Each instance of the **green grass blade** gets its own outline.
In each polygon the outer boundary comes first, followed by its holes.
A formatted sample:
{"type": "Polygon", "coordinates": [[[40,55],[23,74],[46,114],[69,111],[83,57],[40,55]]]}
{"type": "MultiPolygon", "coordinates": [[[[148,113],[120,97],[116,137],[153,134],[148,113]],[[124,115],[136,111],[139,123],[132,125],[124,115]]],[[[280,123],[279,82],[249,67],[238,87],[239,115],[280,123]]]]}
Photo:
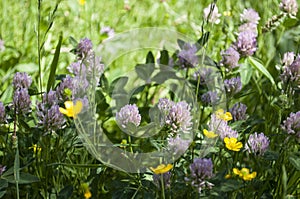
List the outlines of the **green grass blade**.
{"type": "Polygon", "coordinates": [[[61,45],[63,36],[62,37],[62,32],[59,37],[59,41],[56,47],[56,48],[55,52],[54,57],[51,64],[50,72],[47,85],[47,92],[49,92],[51,88],[55,87],[54,86],[55,80],[55,75],[58,63],[60,52],[61,45]]]}

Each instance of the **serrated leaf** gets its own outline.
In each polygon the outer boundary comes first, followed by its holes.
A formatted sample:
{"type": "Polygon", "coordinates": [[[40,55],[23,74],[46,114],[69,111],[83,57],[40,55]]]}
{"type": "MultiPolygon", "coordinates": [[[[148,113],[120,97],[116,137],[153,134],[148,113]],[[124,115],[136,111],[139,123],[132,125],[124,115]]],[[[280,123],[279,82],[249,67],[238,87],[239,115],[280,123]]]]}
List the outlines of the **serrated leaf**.
{"type": "Polygon", "coordinates": [[[272,76],[265,67],[261,64],[259,60],[253,57],[249,57],[248,59],[250,64],[264,75],[271,81],[272,85],[275,85],[275,82],[272,76]]]}
{"type": "Polygon", "coordinates": [[[52,62],[50,68],[50,72],[47,85],[47,92],[49,92],[51,88],[54,88],[55,79],[55,75],[58,63],[60,52],[60,50],[62,42],[62,32],[59,37],[59,40],[57,45],[56,48],[52,62]]]}
{"type": "Polygon", "coordinates": [[[151,51],[149,51],[146,58],[146,64],[152,63],[153,65],[155,62],[155,60],[153,55],[151,51]]]}

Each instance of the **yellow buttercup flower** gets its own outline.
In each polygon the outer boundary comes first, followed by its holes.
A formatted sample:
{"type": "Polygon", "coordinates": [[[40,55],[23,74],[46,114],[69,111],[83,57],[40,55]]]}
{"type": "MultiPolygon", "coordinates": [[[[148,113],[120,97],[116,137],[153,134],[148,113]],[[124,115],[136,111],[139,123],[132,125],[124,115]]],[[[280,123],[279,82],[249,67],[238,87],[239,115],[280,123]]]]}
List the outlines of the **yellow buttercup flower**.
{"type": "Polygon", "coordinates": [[[230,173],[229,175],[228,173],[226,176],[225,174],[225,179],[230,179],[231,177],[230,173]]]}
{"type": "Polygon", "coordinates": [[[236,168],[233,168],[233,173],[237,175],[244,180],[247,181],[254,179],[256,177],[257,173],[255,172],[250,173],[250,172],[248,168],[243,168],[240,170],[236,168]]]}
{"type": "Polygon", "coordinates": [[[229,121],[233,119],[233,118],[230,112],[225,112],[225,114],[223,109],[220,109],[215,112],[215,113],[218,118],[224,120],[225,121],[229,121]]]}
{"type": "Polygon", "coordinates": [[[150,169],[156,174],[162,174],[167,172],[173,168],[173,165],[169,164],[168,165],[162,164],[158,165],[156,168],[150,167],[150,169]]]}
{"type": "Polygon", "coordinates": [[[224,140],[225,145],[227,149],[234,151],[240,151],[240,150],[243,146],[244,145],[240,142],[237,142],[237,138],[232,137],[232,138],[225,137],[224,140]]]}
{"type": "Polygon", "coordinates": [[[216,134],[212,131],[209,131],[205,129],[204,128],[203,133],[207,138],[214,138],[218,136],[218,134],[216,134]]]}
{"type": "Polygon", "coordinates": [[[81,6],[85,5],[86,1],[87,0],[78,0],[78,1],[81,6]]]}
{"type": "Polygon", "coordinates": [[[225,16],[230,17],[232,15],[231,11],[224,11],[223,14],[225,16]]]}
{"type": "Polygon", "coordinates": [[[90,191],[89,186],[87,183],[83,183],[82,185],[81,183],[81,187],[84,194],[84,198],[87,199],[91,198],[92,195],[90,191]]]}
{"type": "Polygon", "coordinates": [[[83,107],[83,105],[82,101],[78,100],[77,102],[76,100],[75,106],[73,102],[74,101],[67,101],[64,103],[65,107],[66,108],[61,108],[60,106],[59,110],[61,113],[67,115],[65,116],[76,118],[76,117],[81,111],[83,107]]]}

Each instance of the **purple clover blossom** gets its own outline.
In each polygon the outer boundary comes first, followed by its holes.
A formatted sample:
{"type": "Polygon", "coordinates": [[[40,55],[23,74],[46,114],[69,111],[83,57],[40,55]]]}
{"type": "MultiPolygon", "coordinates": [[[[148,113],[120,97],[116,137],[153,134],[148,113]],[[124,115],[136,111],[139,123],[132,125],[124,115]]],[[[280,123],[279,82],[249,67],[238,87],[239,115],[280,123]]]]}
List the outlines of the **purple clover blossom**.
{"type": "Polygon", "coordinates": [[[254,54],[257,49],[257,47],[256,34],[251,31],[243,31],[245,32],[240,32],[238,36],[238,39],[235,45],[239,53],[243,56],[250,56],[254,54]]]}
{"type": "Polygon", "coordinates": [[[92,50],[93,46],[93,45],[90,39],[86,38],[83,38],[83,40],[82,38],[78,44],[77,49],[77,55],[81,58],[86,57],[87,54],[92,50]]]}
{"type": "Polygon", "coordinates": [[[27,73],[23,72],[17,72],[14,76],[13,80],[13,84],[15,89],[28,88],[29,88],[32,82],[32,80],[31,78],[27,73]]]}
{"type": "Polygon", "coordinates": [[[74,87],[73,82],[73,78],[68,75],[60,82],[60,83],[56,89],[56,94],[57,92],[58,99],[65,101],[69,99],[68,95],[67,97],[66,94],[66,89],[70,89],[68,90],[72,91],[74,87]]]}
{"type": "Polygon", "coordinates": [[[198,51],[196,46],[192,44],[186,43],[183,45],[183,49],[178,53],[179,63],[182,67],[183,68],[194,68],[198,63],[198,56],[196,55],[197,51],[198,51]]]}
{"type": "Polygon", "coordinates": [[[168,149],[172,152],[173,152],[174,155],[182,155],[187,150],[189,146],[191,141],[182,139],[178,134],[175,138],[170,138],[166,139],[168,140],[168,149]]]}
{"type": "Polygon", "coordinates": [[[119,112],[116,113],[116,119],[117,123],[121,125],[122,128],[126,128],[128,124],[128,123],[132,123],[136,126],[139,126],[141,121],[141,116],[139,113],[138,107],[134,104],[132,105],[128,104],[121,108],[119,112]]]}
{"type": "Polygon", "coordinates": [[[279,7],[282,11],[287,13],[293,16],[296,16],[298,11],[298,5],[296,0],[282,0],[279,5],[279,7]]]}
{"type": "Polygon", "coordinates": [[[182,101],[177,103],[171,107],[167,116],[166,115],[166,119],[165,123],[169,126],[170,126],[172,130],[176,132],[176,131],[180,130],[184,132],[191,130],[192,124],[192,117],[190,111],[190,107],[186,102],[182,101]]]}
{"type": "Polygon", "coordinates": [[[256,133],[250,135],[248,140],[245,146],[245,151],[246,149],[249,153],[253,153],[257,155],[263,155],[268,148],[270,142],[268,137],[265,136],[264,133],[257,134],[257,132],[254,132],[256,133]]]}
{"type": "Polygon", "coordinates": [[[220,19],[218,18],[222,15],[218,12],[218,6],[217,8],[216,4],[212,3],[213,4],[208,4],[210,5],[203,10],[204,12],[204,18],[206,21],[207,19],[209,23],[219,24],[220,23],[220,19]]]}
{"type": "Polygon", "coordinates": [[[225,66],[227,68],[232,69],[239,66],[238,64],[239,58],[240,60],[240,55],[233,47],[229,47],[227,50],[221,53],[222,56],[221,65],[225,66]]]}
{"type": "Polygon", "coordinates": [[[61,128],[65,122],[63,114],[59,111],[59,105],[53,105],[49,108],[47,108],[46,104],[40,103],[37,106],[37,115],[39,119],[39,125],[43,126],[43,129],[46,131],[55,131],[61,128]]]}
{"type": "Polygon", "coordinates": [[[163,175],[164,189],[170,188],[171,182],[171,172],[167,172],[165,173],[157,175],[159,174],[153,174],[153,181],[156,186],[160,189],[161,189],[161,175],[163,175]]]}
{"type": "Polygon", "coordinates": [[[236,103],[236,105],[235,103],[231,109],[229,109],[229,111],[232,115],[234,121],[242,120],[246,120],[247,115],[246,114],[247,106],[245,104],[241,103],[236,103]]]}
{"type": "Polygon", "coordinates": [[[282,60],[283,65],[286,66],[290,66],[293,62],[295,58],[295,53],[293,52],[288,52],[284,53],[282,60]]]}
{"type": "Polygon", "coordinates": [[[94,81],[98,83],[102,74],[103,74],[104,70],[104,65],[105,64],[101,63],[101,57],[97,57],[94,52],[90,52],[87,56],[86,63],[85,63],[87,67],[87,74],[86,76],[87,80],[91,82],[91,81],[94,82],[94,81]]]}
{"type": "Polygon", "coordinates": [[[5,107],[1,101],[0,103],[0,124],[5,122],[6,120],[5,107]]]}
{"type": "Polygon", "coordinates": [[[28,93],[28,92],[27,88],[20,88],[22,89],[15,90],[13,98],[13,106],[15,109],[17,114],[25,114],[29,112],[30,110],[31,103],[30,96],[28,93]]]}
{"type": "Polygon", "coordinates": [[[224,85],[227,93],[231,94],[235,94],[239,92],[240,90],[241,92],[242,86],[242,85],[240,77],[236,77],[238,78],[233,78],[224,80],[224,85]]]}
{"type": "Polygon", "coordinates": [[[195,80],[198,81],[200,77],[200,83],[201,85],[206,84],[208,84],[210,81],[211,77],[213,73],[213,70],[210,68],[201,68],[201,69],[195,72],[194,75],[193,74],[195,80]]]}
{"type": "Polygon", "coordinates": [[[164,115],[168,115],[170,110],[175,104],[174,102],[166,98],[161,98],[160,100],[159,98],[158,106],[159,110],[163,112],[164,115]]]}
{"type": "Polygon", "coordinates": [[[241,32],[249,31],[254,33],[256,37],[258,35],[257,26],[257,24],[249,22],[250,23],[245,23],[239,26],[238,30],[239,34],[241,32]]]}
{"type": "Polygon", "coordinates": [[[197,188],[199,193],[205,188],[210,188],[214,185],[206,180],[212,177],[213,177],[213,164],[210,158],[209,159],[203,158],[195,158],[193,162],[190,166],[190,173],[191,171],[190,177],[186,177],[185,180],[192,183],[191,184],[191,185],[196,188],[197,188]]]}
{"type": "Polygon", "coordinates": [[[215,133],[219,135],[222,140],[226,137],[233,138],[231,137],[237,138],[238,136],[238,132],[234,130],[229,126],[228,125],[227,121],[221,119],[216,116],[216,114],[212,114],[211,119],[209,123],[209,131],[213,131],[215,133]]]}
{"type": "Polygon", "coordinates": [[[79,75],[85,74],[86,72],[86,66],[82,63],[78,61],[79,62],[75,62],[71,64],[71,65],[67,67],[68,71],[76,76],[79,75]]]}
{"type": "Polygon", "coordinates": [[[108,37],[109,38],[113,37],[115,34],[114,28],[113,30],[112,28],[108,26],[105,26],[101,28],[100,33],[101,34],[106,34],[108,37]]]}
{"type": "Polygon", "coordinates": [[[258,24],[258,23],[260,19],[259,15],[254,9],[250,8],[251,9],[244,9],[243,13],[241,15],[240,13],[240,18],[242,22],[251,23],[258,24]]]}
{"type": "Polygon", "coordinates": [[[292,81],[290,82],[295,82],[299,80],[300,76],[300,55],[298,55],[294,61],[288,66],[285,66],[284,65],[282,74],[280,75],[280,79],[284,82],[286,83],[292,81]]]}
{"type": "Polygon", "coordinates": [[[283,122],[282,129],[286,132],[291,135],[296,135],[299,139],[300,137],[300,111],[299,111],[295,113],[290,113],[289,117],[283,122]]]}
{"type": "Polygon", "coordinates": [[[201,100],[204,104],[208,105],[212,105],[218,102],[219,99],[218,94],[217,92],[213,91],[207,91],[209,92],[205,93],[201,96],[201,100]]]}

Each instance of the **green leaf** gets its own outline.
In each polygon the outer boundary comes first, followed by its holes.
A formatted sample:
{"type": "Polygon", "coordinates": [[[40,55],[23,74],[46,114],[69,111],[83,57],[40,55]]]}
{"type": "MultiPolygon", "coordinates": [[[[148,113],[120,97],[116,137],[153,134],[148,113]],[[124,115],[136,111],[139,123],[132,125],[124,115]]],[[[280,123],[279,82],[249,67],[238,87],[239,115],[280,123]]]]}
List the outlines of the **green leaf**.
{"type": "Polygon", "coordinates": [[[71,36],[69,38],[69,42],[74,48],[77,47],[78,43],[76,39],[71,36]]]}
{"type": "Polygon", "coordinates": [[[20,167],[19,152],[18,148],[17,146],[16,151],[14,163],[14,180],[16,184],[18,184],[20,179],[20,167]]]}
{"type": "Polygon", "coordinates": [[[199,50],[207,43],[209,38],[210,32],[208,32],[204,33],[201,37],[197,42],[198,46],[197,44],[198,51],[199,50]]]}
{"type": "Polygon", "coordinates": [[[289,157],[289,160],[292,165],[299,171],[300,171],[300,158],[296,157],[291,157],[293,156],[289,157]]]}
{"type": "Polygon", "coordinates": [[[268,71],[260,62],[261,61],[253,57],[249,57],[248,59],[250,64],[264,75],[270,80],[273,85],[275,85],[275,82],[272,76],[268,71]]]}
{"type": "Polygon", "coordinates": [[[151,51],[149,51],[146,58],[146,64],[152,63],[153,65],[155,62],[155,60],[153,55],[151,51]]]}
{"type": "Polygon", "coordinates": [[[60,191],[58,195],[58,199],[67,199],[71,197],[74,189],[72,185],[68,185],[66,186],[60,191]]]}
{"type": "Polygon", "coordinates": [[[251,78],[252,74],[253,71],[251,66],[249,64],[247,60],[245,60],[245,62],[241,64],[240,65],[238,72],[240,73],[240,74],[242,85],[247,85],[249,82],[251,78]]]}
{"type": "Polygon", "coordinates": [[[160,53],[160,64],[164,65],[168,65],[169,63],[169,55],[167,50],[162,50],[160,53]]]}
{"type": "Polygon", "coordinates": [[[49,92],[51,88],[55,87],[54,86],[55,80],[56,67],[57,68],[59,58],[61,45],[62,43],[62,32],[59,37],[59,41],[56,47],[55,53],[51,64],[49,77],[48,79],[47,88],[47,92],[49,92]]]}
{"type": "Polygon", "coordinates": [[[180,49],[184,49],[183,48],[185,44],[185,42],[183,40],[179,39],[178,38],[177,42],[180,48],[180,49]]]}
{"type": "Polygon", "coordinates": [[[18,178],[18,182],[14,175],[7,176],[4,178],[3,179],[7,180],[9,183],[16,184],[16,183],[21,184],[29,184],[34,182],[38,182],[39,180],[39,178],[31,174],[22,172],[19,172],[18,178]]]}
{"type": "Polygon", "coordinates": [[[7,180],[3,179],[0,179],[0,189],[7,188],[8,187],[8,183],[7,180]]]}
{"type": "Polygon", "coordinates": [[[147,82],[149,81],[152,74],[155,68],[153,63],[148,63],[150,64],[139,64],[135,66],[135,70],[139,77],[147,82]]]}

